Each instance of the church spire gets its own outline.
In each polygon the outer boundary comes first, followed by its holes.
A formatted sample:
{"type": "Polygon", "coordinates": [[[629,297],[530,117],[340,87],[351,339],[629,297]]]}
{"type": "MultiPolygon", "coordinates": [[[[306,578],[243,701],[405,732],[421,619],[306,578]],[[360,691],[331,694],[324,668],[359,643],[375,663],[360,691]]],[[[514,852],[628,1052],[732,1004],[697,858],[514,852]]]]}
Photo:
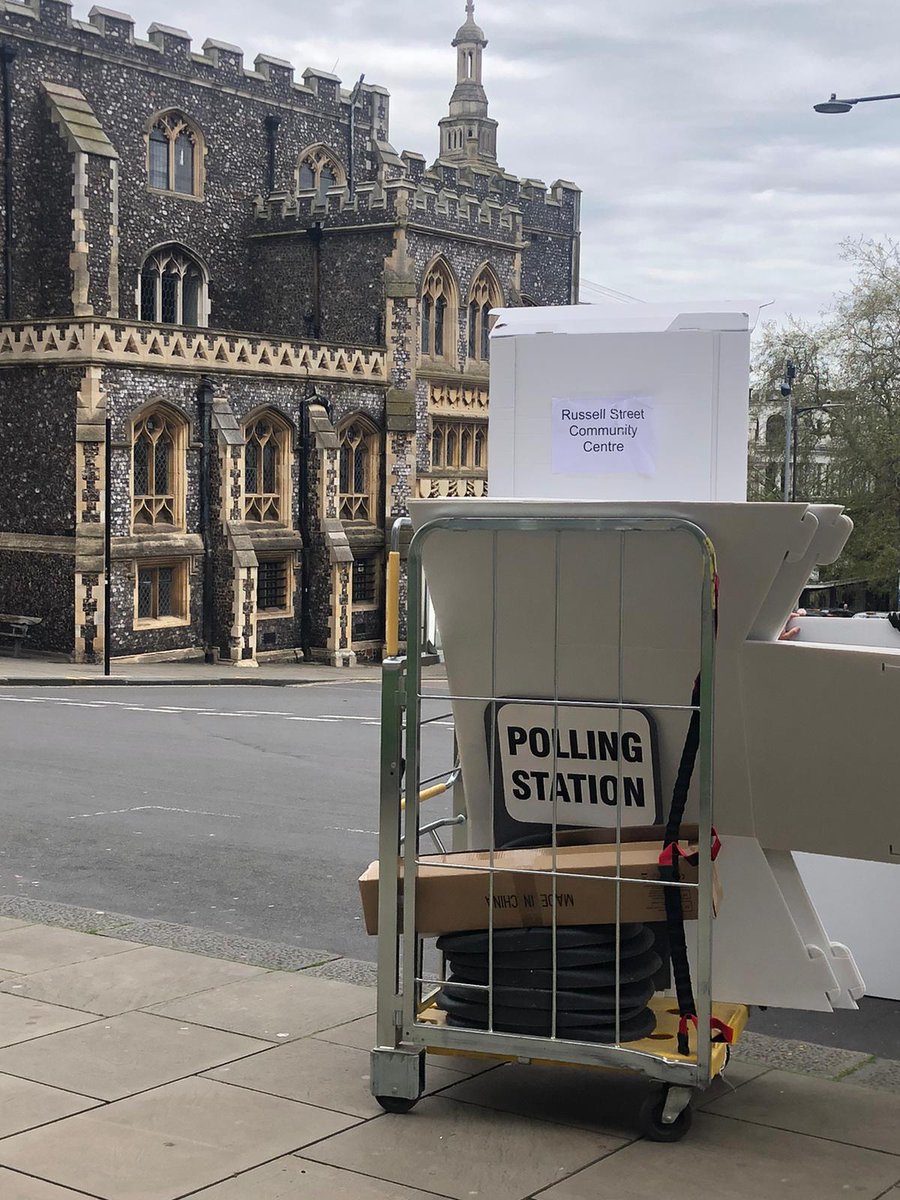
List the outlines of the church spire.
{"type": "Polygon", "coordinates": [[[466,21],[458,30],[452,44],[457,50],[457,82],[450,102],[449,115],[441,120],[441,159],[458,164],[469,163],[497,167],[496,146],[497,123],[488,116],[488,102],[482,79],[483,53],[488,44],[484,32],[476,22],[474,0],[466,0],[466,21]]]}

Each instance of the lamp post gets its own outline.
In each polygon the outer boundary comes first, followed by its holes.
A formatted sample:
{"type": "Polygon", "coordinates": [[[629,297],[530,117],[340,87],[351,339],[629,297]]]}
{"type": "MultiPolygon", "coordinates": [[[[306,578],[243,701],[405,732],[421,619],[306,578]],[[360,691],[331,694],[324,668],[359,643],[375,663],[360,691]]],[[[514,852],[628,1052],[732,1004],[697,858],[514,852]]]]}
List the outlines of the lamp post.
{"type": "Polygon", "coordinates": [[[784,500],[793,502],[795,498],[796,469],[797,465],[797,419],[800,414],[816,411],[829,411],[835,408],[847,407],[842,403],[822,403],[806,406],[793,406],[789,396],[787,400],[788,412],[787,419],[790,423],[790,427],[786,434],[786,448],[784,470],[784,500]]]}
{"type": "Polygon", "coordinates": [[[795,432],[795,420],[792,399],[793,383],[796,376],[796,367],[791,360],[786,359],[784,373],[780,391],[785,400],[786,409],[785,414],[785,447],[783,477],[783,496],[786,503],[793,498],[793,489],[792,466],[795,460],[793,444],[795,432]]]}
{"type": "Polygon", "coordinates": [[[842,114],[851,111],[854,106],[861,103],[900,99],[900,93],[852,98],[839,98],[833,92],[828,101],[817,103],[813,107],[816,112],[826,114],[842,114]]]}

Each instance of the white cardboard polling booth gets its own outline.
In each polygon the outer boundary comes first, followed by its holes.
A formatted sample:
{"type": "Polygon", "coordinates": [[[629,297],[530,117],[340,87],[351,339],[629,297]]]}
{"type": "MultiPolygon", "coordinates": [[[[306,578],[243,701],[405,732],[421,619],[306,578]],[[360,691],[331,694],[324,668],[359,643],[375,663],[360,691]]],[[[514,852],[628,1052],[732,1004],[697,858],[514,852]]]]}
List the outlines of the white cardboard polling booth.
{"type": "Polygon", "coordinates": [[[550,499],[741,501],[746,500],[748,373],[751,320],[746,312],[685,311],[673,306],[644,305],[514,309],[501,311],[492,334],[489,458],[490,494],[505,497],[532,495],[550,499]]]}
{"type": "MultiPolygon", "coordinates": [[[[882,863],[894,876],[895,901],[900,898],[900,868],[892,866],[900,840],[900,814],[892,792],[900,771],[900,741],[892,731],[900,704],[900,642],[874,646],[820,643],[802,633],[800,645],[777,641],[811,569],[836,559],[853,527],[838,506],[745,503],[750,318],[746,312],[641,308],[625,310],[519,310],[500,313],[493,340],[490,445],[490,501],[422,501],[410,506],[416,526],[454,511],[474,515],[613,515],[674,517],[694,522],[710,535],[718,555],[721,606],[716,658],[716,820],[728,843],[719,864],[728,896],[716,924],[717,993],[750,1003],[816,1008],[854,1007],[863,987],[851,953],[827,934],[794,864],[793,849],[882,863]]],[[[491,664],[492,684],[508,696],[550,696],[549,683],[570,701],[608,696],[614,669],[611,596],[625,594],[629,601],[624,635],[628,643],[626,697],[638,702],[648,687],[680,704],[696,670],[696,651],[679,633],[679,621],[696,596],[696,566],[674,541],[655,548],[652,533],[626,561],[571,538],[521,541],[512,535],[499,543],[436,533],[423,560],[441,631],[452,695],[488,695],[487,664],[491,664]],[[556,574],[562,582],[554,599],[550,582],[556,574]]],[[[472,838],[483,838],[492,797],[483,714],[463,704],[455,712],[472,838]]],[[[682,731],[666,719],[659,721],[659,754],[669,779],[682,731]]],[[[869,897],[859,888],[836,907],[864,914],[869,897]]],[[[881,961],[891,950],[875,935],[860,947],[881,961]]]]}

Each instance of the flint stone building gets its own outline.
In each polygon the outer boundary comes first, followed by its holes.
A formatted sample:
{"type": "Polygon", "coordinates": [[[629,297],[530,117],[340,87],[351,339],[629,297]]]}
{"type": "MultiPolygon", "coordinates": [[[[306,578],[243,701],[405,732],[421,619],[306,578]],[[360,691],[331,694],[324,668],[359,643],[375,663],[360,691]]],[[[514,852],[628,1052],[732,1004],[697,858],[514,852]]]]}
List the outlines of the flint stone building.
{"type": "Polygon", "coordinates": [[[5,468],[0,474],[0,612],[41,617],[30,644],[90,662],[103,653],[106,620],[113,657],[158,660],[206,655],[253,666],[261,657],[295,654],[338,665],[380,656],[383,640],[383,566],[390,527],[412,496],[482,496],[487,489],[488,313],[498,305],[571,303],[577,299],[579,190],[571,183],[515,178],[497,164],[497,132],[481,82],[485,38],[471,4],[455,39],[457,80],[434,164],[390,144],[390,94],[363,80],[348,93],[334,75],[309,68],[298,82],[290,63],[260,54],[248,69],[239,47],[208,39],[198,54],[184,31],[154,23],[143,41],[126,14],[94,6],[87,22],[73,19],[67,0],[0,0],[4,175],[0,415],[5,468]],[[105,571],[109,570],[111,604],[104,612],[105,571]]]}

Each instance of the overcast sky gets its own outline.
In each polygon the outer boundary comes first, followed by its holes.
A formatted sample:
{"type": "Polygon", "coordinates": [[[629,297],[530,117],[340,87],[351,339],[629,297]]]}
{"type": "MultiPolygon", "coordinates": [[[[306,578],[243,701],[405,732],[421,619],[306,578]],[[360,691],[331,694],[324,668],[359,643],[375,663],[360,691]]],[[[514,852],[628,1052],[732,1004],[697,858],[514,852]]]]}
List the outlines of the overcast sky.
{"type": "MultiPolygon", "coordinates": [[[[848,278],[838,247],[844,237],[888,237],[900,231],[900,101],[863,105],[844,116],[818,116],[811,105],[832,92],[852,97],[900,90],[898,0],[553,0],[478,0],[476,15],[489,40],[484,74],[492,115],[500,121],[499,158],[508,171],[545,180],[572,179],[583,188],[583,299],[603,299],[593,284],[646,300],[733,298],[777,301],[770,313],[814,317],[848,278]]],[[[135,17],[140,36],[152,20],[187,28],[198,51],[207,36],[241,45],[248,66],[259,51],[292,60],[299,75],[307,64],[337,72],[348,87],[361,73],[392,92],[392,143],[434,157],[439,117],[444,115],[455,78],[455,54],[448,45],[465,14],[462,0],[219,0],[116,0],[135,17]]],[[[84,19],[88,4],[81,0],[74,13],[84,19]]]]}

